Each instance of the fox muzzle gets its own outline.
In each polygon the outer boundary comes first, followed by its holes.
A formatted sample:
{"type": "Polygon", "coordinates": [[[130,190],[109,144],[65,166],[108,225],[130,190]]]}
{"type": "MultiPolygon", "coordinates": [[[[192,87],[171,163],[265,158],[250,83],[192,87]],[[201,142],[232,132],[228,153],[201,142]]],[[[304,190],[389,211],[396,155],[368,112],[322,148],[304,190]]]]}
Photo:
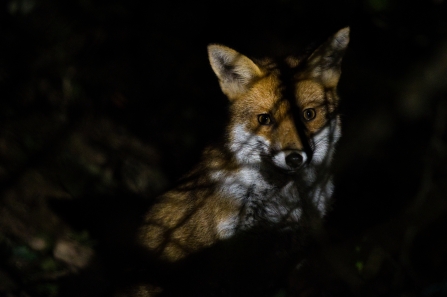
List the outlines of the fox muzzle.
{"type": "Polygon", "coordinates": [[[298,150],[283,150],[274,154],[272,160],[275,165],[280,168],[287,171],[295,171],[299,169],[307,160],[307,155],[304,151],[298,150]]]}

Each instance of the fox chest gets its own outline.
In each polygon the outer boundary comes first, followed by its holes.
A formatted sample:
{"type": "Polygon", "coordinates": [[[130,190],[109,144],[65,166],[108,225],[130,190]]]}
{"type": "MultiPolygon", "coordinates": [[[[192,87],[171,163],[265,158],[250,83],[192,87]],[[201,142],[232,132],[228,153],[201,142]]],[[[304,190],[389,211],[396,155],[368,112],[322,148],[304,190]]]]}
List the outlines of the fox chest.
{"type": "Polygon", "coordinates": [[[268,181],[256,170],[245,169],[233,174],[216,176],[219,181],[219,191],[223,199],[232,199],[238,206],[238,211],[221,221],[218,226],[218,232],[221,238],[228,238],[236,232],[261,227],[272,227],[277,226],[294,227],[300,219],[302,211],[300,203],[299,195],[296,183],[292,180],[280,185],[268,181]]]}

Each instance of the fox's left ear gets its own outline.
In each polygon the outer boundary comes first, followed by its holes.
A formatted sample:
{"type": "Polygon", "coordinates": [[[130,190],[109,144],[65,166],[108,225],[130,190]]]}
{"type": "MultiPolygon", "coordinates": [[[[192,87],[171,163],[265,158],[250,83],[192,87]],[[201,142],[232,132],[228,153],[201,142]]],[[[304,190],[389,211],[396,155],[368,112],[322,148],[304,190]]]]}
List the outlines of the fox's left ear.
{"type": "Polygon", "coordinates": [[[218,78],[223,93],[227,95],[231,101],[248,90],[251,84],[262,75],[262,71],[252,60],[236,51],[223,45],[212,44],[208,46],[209,60],[212,68],[218,78]]]}
{"type": "Polygon", "coordinates": [[[311,76],[318,79],[327,87],[335,87],[338,83],[340,77],[341,71],[340,67],[343,55],[348,45],[350,28],[347,27],[340,30],[327,40],[327,41],[314,51],[307,61],[311,76]]]}

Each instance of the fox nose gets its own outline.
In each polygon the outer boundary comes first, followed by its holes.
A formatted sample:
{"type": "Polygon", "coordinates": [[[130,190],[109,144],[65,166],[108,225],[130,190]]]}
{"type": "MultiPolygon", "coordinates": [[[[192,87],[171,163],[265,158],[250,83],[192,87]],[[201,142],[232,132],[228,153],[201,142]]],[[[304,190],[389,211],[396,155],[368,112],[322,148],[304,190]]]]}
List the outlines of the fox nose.
{"type": "Polygon", "coordinates": [[[294,169],[296,169],[302,165],[303,163],[303,157],[300,153],[294,152],[287,155],[286,160],[286,164],[290,167],[294,169]]]}

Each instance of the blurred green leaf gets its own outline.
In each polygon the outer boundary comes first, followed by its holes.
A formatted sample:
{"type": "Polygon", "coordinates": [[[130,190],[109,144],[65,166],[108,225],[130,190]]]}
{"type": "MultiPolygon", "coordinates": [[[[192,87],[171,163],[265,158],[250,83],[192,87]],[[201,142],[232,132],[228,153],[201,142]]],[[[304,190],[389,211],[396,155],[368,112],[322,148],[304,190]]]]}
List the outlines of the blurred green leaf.
{"type": "Polygon", "coordinates": [[[40,264],[41,269],[46,272],[50,272],[55,271],[57,270],[59,265],[58,264],[55,259],[51,258],[45,258],[40,264]]]}
{"type": "Polygon", "coordinates": [[[41,284],[37,286],[36,290],[39,294],[40,295],[50,297],[57,296],[59,291],[59,286],[56,284],[52,284],[54,283],[48,284],[41,284]]]}
{"type": "Polygon", "coordinates": [[[37,254],[25,245],[21,245],[14,248],[13,249],[13,255],[25,260],[30,261],[32,261],[38,258],[37,254]]]}
{"type": "Polygon", "coordinates": [[[89,246],[93,246],[95,243],[95,242],[91,237],[88,231],[86,230],[85,230],[78,232],[74,232],[70,233],[69,237],[79,243],[83,245],[89,246]]]}
{"type": "Polygon", "coordinates": [[[390,5],[390,1],[388,0],[368,0],[367,3],[368,7],[375,12],[380,12],[389,9],[390,5]]]}
{"type": "Polygon", "coordinates": [[[279,290],[274,296],[275,297],[286,297],[287,295],[286,291],[283,289],[279,290]]]}
{"type": "Polygon", "coordinates": [[[364,266],[364,265],[363,261],[357,261],[355,265],[356,265],[356,267],[360,274],[363,270],[364,266]]]}

